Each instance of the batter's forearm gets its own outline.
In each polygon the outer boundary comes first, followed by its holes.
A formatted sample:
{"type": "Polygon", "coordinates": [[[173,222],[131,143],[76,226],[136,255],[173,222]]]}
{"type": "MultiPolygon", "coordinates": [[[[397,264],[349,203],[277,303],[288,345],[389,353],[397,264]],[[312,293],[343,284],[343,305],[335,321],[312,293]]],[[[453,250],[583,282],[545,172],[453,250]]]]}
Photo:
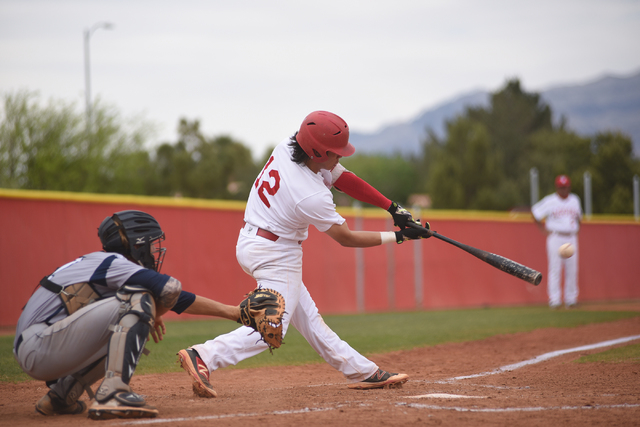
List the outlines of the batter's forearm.
{"type": "Polygon", "coordinates": [[[366,231],[352,231],[350,235],[347,238],[340,242],[341,245],[347,247],[361,247],[361,248],[377,246],[382,244],[382,241],[380,232],[366,231]]]}
{"type": "Polygon", "coordinates": [[[328,234],[333,239],[341,245],[345,247],[359,247],[363,248],[381,245],[383,241],[381,232],[367,231],[353,231],[349,229],[346,221],[341,224],[335,224],[324,233],[328,234]]]}

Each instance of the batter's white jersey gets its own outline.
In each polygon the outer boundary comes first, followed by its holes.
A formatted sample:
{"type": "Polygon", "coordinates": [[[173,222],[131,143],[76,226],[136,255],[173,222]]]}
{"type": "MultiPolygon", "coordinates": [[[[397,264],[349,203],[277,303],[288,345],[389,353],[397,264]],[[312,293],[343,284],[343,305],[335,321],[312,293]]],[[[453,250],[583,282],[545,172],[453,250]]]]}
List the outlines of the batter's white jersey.
{"type": "Polygon", "coordinates": [[[345,220],[336,212],[330,188],[337,177],[329,171],[323,170],[316,174],[304,165],[297,164],[291,160],[292,148],[288,146],[290,140],[286,139],[277,146],[252,187],[245,211],[245,222],[273,233],[282,238],[297,241],[304,241],[308,236],[308,226],[312,223],[320,232],[325,232],[334,224],[342,224],[345,220]]]}
{"type": "Polygon", "coordinates": [[[543,198],[532,207],[532,214],[536,220],[541,221],[546,218],[545,225],[546,229],[550,232],[567,233],[575,233],[579,232],[580,222],[583,214],[579,197],[573,193],[569,194],[567,198],[563,199],[556,192],[543,198]]]}

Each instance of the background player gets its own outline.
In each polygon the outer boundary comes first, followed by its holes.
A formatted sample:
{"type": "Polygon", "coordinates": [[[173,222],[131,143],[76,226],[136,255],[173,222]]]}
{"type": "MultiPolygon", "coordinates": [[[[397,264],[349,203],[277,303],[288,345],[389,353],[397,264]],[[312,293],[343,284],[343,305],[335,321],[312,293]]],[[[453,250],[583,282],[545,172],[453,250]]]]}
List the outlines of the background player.
{"type": "MultiPolygon", "coordinates": [[[[351,382],[350,388],[368,389],[400,384],[408,380],[408,375],[385,372],[340,339],[324,322],[311,296],[302,281],[302,243],[308,236],[308,228],[310,223],[345,247],[369,247],[387,243],[427,237],[423,232],[404,226],[414,220],[409,212],[383,196],[375,189],[339,164],[340,157],[354,154],[355,148],[348,142],[349,130],[346,122],[334,114],[317,110],[306,117],[297,133],[277,146],[253,186],[245,210],[245,226],[241,229],[236,248],[237,259],[243,270],[256,279],[259,287],[274,289],[282,294],[286,302],[283,329],[284,334],[291,322],[323,359],[340,372],[351,382]],[[336,212],[331,191],[332,185],[359,200],[388,209],[400,231],[394,232],[351,231],[345,220],[336,212]]],[[[215,397],[216,393],[208,382],[210,371],[231,365],[264,351],[268,346],[250,335],[251,329],[241,327],[229,333],[179,352],[181,364],[194,380],[194,391],[202,397],[215,397]]]]}
{"type": "Polygon", "coordinates": [[[14,344],[14,354],[21,368],[33,378],[46,381],[50,391],[36,403],[36,410],[43,415],[84,413],[88,405],[78,400],[85,390],[93,400],[92,383],[104,378],[95,395],[95,400],[89,409],[89,417],[93,419],[155,417],[159,411],[130,389],[129,384],[150,332],[157,343],[166,331],[161,316],[169,310],[179,313],[203,314],[237,320],[240,315],[239,307],[229,306],[181,290],[181,283],[175,278],[159,273],[166,249],[160,246],[165,236],[157,221],[147,213],[129,210],[120,212],[104,219],[97,232],[105,252],[89,253],[59,268],[43,279],[27,303],[18,322],[14,344]]]}
{"type": "Polygon", "coordinates": [[[582,214],[582,210],[580,200],[578,196],[570,192],[571,188],[570,179],[565,175],[558,175],[555,180],[556,192],[545,197],[531,207],[534,220],[542,232],[547,235],[546,246],[548,261],[548,273],[547,277],[549,304],[551,308],[558,308],[562,303],[562,294],[560,284],[563,265],[565,273],[564,280],[564,302],[567,307],[572,307],[577,304],[578,292],[578,235],[582,214]],[[562,258],[559,253],[560,246],[567,243],[573,245],[575,252],[570,258],[562,258]]]}

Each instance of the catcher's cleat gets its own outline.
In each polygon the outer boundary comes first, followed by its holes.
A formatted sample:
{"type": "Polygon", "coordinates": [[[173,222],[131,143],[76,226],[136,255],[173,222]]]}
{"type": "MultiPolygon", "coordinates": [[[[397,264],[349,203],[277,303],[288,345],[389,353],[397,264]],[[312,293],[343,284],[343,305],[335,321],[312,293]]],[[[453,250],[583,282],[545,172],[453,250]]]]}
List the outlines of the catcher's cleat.
{"type": "Polygon", "coordinates": [[[365,380],[357,383],[349,384],[348,387],[352,389],[363,389],[386,388],[401,388],[403,383],[405,383],[408,379],[408,374],[403,374],[391,373],[378,369],[377,372],[365,380]]]}
{"type": "Polygon", "coordinates": [[[155,407],[146,404],[144,398],[136,393],[123,391],[116,394],[110,399],[104,402],[94,401],[89,408],[88,417],[94,420],[102,420],[118,418],[153,418],[157,416],[159,412],[155,407]]]}
{"type": "Polygon", "coordinates": [[[72,415],[84,413],[87,407],[85,403],[81,401],[77,401],[69,405],[65,404],[63,400],[58,397],[53,391],[49,391],[46,395],[41,398],[36,404],[35,408],[37,412],[45,416],[58,415],[65,415],[70,414],[72,415]]]}
{"type": "Polygon", "coordinates": [[[191,377],[193,381],[193,391],[197,396],[207,398],[213,398],[217,397],[217,393],[213,388],[209,381],[209,370],[205,363],[204,363],[195,349],[190,348],[181,350],[178,353],[179,361],[181,366],[191,377]]]}

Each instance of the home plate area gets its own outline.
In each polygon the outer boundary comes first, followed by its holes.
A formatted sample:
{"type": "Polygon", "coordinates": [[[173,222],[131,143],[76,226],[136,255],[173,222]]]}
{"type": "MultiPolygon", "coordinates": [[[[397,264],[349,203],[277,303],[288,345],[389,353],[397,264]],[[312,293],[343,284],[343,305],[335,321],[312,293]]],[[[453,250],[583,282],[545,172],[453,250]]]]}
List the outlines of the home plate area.
{"type": "Polygon", "coordinates": [[[408,398],[414,399],[429,398],[458,399],[485,398],[488,396],[470,396],[453,394],[443,393],[431,393],[429,394],[420,395],[414,396],[408,396],[408,398]]]}
{"type": "MultiPolygon", "coordinates": [[[[560,426],[640,425],[640,363],[634,361],[619,363],[575,363],[581,356],[640,342],[640,317],[620,321],[569,328],[551,328],[516,334],[497,336],[470,342],[446,344],[411,350],[368,356],[383,369],[407,373],[410,380],[398,389],[350,390],[341,374],[325,363],[296,366],[277,366],[248,369],[223,369],[212,374],[211,381],[218,394],[216,399],[204,399],[193,396],[190,379],[184,372],[134,376],[131,385],[161,412],[157,418],[100,421],[101,425],[167,425],[182,427],[210,425],[234,426],[263,425],[292,426],[345,426],[436,425],[475,426],[479,425],[560,426]]],[[[33,381],[19,384],[0,383],[3,403],[0,407],[0,418],[5,424],[18,427],[46,423],[48,427],[59,427],[95,425],[96,421],[76,416],[43,417],[34,411],[34,404],[45,392],[44,383],[33,381]]]]}
{"type": "MultiPolygon", "coordinates": [[[[640,365],[632,363],[573,363],[580,356],[640,340],[640,320],[617,322],[617,336],[611,337],[612,327],[594,325],[572,330],[572,335],[558,334],[559,330],[546,330],[491,338],[481,341],[452,344],[376,356],[371,358],[383,368],[400,367],[399,371],[410,373],[410,380],[400,388],[357,391],[348,389],[338,373],[326,364],[241,370],[223,370],[214,374],[220,396],[215,402],[189,397],[190,415],[174,417],[164,413],[155,422],[194,426],[205,420],[224,420],[224,425],[242,425],[271,421],[280,425],[409,425],[445,425],[470,426],[485,422],[497,425],[636,425],[640,415],[640,365]],[[247,376],[254,378],[255,389],[247,391],[247,376]],[[201,412],[206,406],[208,413],[201,412]]],[[[177,394],[180,398],[189,393],[188,382],[185,377],[182,390],[177,394]]],[[[148,423],[144,421],[130,420],[127,424],[148,423]]]]}

